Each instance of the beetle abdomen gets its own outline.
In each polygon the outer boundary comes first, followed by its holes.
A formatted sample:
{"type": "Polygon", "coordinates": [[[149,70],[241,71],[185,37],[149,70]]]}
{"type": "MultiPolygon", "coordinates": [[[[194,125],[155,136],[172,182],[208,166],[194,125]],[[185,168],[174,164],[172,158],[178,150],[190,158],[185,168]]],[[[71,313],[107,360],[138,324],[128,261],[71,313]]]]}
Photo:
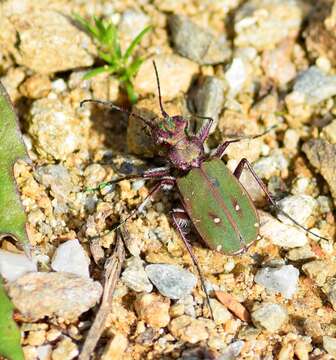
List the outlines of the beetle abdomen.
{"type": "Polygon", "coordinates": [[[235,253],[247,246],[256,239],[259,229],[259,219],[255,208],[247,192],[235,177],[220,159],[213,159],[202,163],[201,168],[194,168],[184,177],[177,179],[177,185],[181,194],[184,205],[196,229],[209,248],[226,253],[235,253]]]}

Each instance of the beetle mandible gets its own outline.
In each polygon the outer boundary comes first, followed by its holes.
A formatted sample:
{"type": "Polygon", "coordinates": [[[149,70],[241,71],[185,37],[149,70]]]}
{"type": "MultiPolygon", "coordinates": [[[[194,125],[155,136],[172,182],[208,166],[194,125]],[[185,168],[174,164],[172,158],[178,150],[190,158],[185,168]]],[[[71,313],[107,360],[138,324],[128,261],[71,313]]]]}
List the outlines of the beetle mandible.
{"type": "Polygon", "coordinates": [[[157,124],[136,114],[105,101],[90,99],[82,100],[81,105],[87,102],[102,104],[137,117],[148,127],[155,143],[160,145],[161,150],[160,155],[166,159],[166,166],[145,171],[140,175],[131,175],[104,183],[109,184],[128,179],[140,178],[157,181],[143,202],[126,217],[118,226],[124,223],[143,208],[148,199],[154,195],[161,189],[169,189],[178,188],[181,200],[181,208],[171,210],[173,223],[178,231],[188,251],[199,274],[202,286],[212,315],[212,312],[202,273],[187,237],[188,223],[191,221],[201,238],[210,249],[231,255],[244,251],[257,239],[260,224],[257,211],[248,193],[239,181],[241,175],[245,167],[249,170],[265,194],[271,205],[288,218],[295,224],[310,233],[323,239],[301,225],[281,209],[274,200],[265,185],[255,172],[252,166],[246,158],[241,159],[233,173],[229,170],[221,159],[230,144],[246,139],[254,139],[266,134],[269,130],[257,135],[253,136],[229,140],[219,145],[210,156],[205,153],[204,144],[208,137],[213,122],[212,118],[206,117],[203,125],[197,133],[192,133],[189,129],[188,120],[179,115],[171,116],[164,110],[158,73],[156,65],[153,60],[158,90],[159,102],[162,118],[157,124]],[[178,176],[171,175],[173,170],[178,176]]]}

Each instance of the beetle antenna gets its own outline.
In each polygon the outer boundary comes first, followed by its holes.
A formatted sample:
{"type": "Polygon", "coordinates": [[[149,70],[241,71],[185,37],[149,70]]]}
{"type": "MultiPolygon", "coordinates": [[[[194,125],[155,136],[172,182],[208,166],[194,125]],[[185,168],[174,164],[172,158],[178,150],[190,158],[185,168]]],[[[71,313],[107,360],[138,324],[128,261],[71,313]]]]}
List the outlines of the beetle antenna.
{"type": "Polygon", "coordinates": [[[159,77],[158,72],[155,61],[153,59],[153,64],[155,72],[157,84],[158,89],[159,101],[161,111],[162,115],[164,118],[169,117],[168,113],[164,110],[162,102],[161,90],[160,85],[159,77]]]}
{"type": "Polygon", "coordinates": [[[111,102],[107,101],[92,99],[85,99],[80,102],[80,107],[82,107],[85,103],[92,102],[90,103],[95,103],[110,107],[111,108],[127,114],[130,116],[132,115],[136,117],[142,121],[148,126],[151,128],[154,128],[154,126],[151,121],[150,121],[139,115],[126,109],[115,105],[111,102]]]}

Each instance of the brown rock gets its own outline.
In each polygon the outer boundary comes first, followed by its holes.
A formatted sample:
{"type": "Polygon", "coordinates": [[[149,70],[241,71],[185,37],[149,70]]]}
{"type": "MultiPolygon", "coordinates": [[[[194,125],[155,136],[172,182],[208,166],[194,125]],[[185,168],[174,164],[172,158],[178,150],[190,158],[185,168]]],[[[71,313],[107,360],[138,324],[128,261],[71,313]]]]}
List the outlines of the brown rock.
{"type": "Polygon", "coordinates": [[[51,89],[51,83],[49,77],[46,75],[35,74],[24,81],[20,87],[20,92],[25,96],[30,98],[35,99],[41,98],[47,96],[51,89]]]}

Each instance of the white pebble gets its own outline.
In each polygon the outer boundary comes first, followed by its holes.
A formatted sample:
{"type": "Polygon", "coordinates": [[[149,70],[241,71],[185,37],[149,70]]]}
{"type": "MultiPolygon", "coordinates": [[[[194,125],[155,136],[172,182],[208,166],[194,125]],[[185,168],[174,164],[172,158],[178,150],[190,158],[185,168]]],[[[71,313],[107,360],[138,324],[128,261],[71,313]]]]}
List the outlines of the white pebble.
{"type": "Polygon", "coordinates": [[[73,240],[69,240],[58,247],[54,255],[51,265],[52,269],[59,272],[66,272],[75,274],[86,277],[89,277],[89,266],[90,262],[84,250],[81,245],[77,239],[73,240]]]}
{"type": "Polygon", "coordinates": [[[36,272],[37,270],[36,264],[31,260],[24,254],[13,253],[0,249],[0,273],[2,277],[8,281],[13,281],[15,280],[24,274],[30,272],[36,272]]]}

